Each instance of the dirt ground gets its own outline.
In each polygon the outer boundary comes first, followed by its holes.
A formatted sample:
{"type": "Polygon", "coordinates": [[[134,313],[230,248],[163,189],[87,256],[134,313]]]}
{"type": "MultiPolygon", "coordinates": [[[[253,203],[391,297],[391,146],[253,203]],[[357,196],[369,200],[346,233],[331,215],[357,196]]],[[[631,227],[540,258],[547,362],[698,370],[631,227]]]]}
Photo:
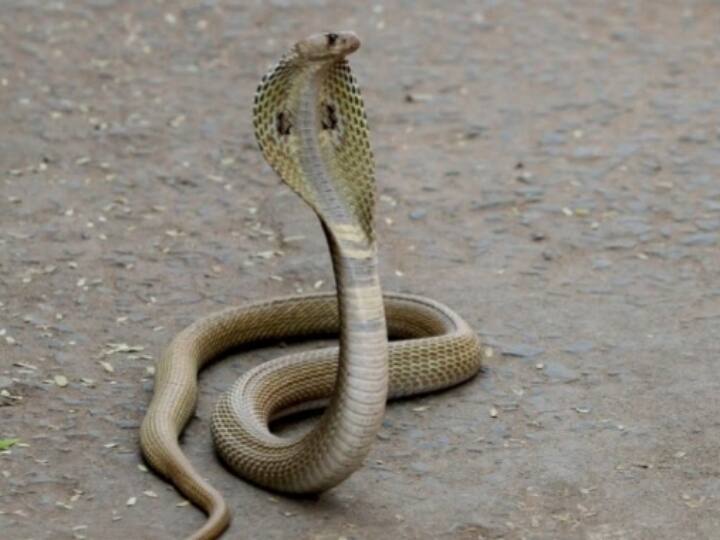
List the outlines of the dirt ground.
{"type": "Polygon", "coordinates": [[[10,539],[178,539],[201,524],[205,517],[141,464],[137,430],[151,395],[153,361],[175,333],[196,318],[225,306],[297,291],[332,290],[332,277],[326,249],[313,216],[268,168],[254,143],[249,112],[255,87],[267,67],[295,40],[322,29],[356,29],[365,44],[351,59],[365,96],[377,164],[382,281],[386,289],[426,294],[457,308],[494,352],[481,376],[455,390],[393,404],[367,464],[344,484],[315,500],[282,498],[251,486],[226,472],[213,453],[207,421],[215,398],[246,367],[278,354],[278,348],[219,362],[202,374],[200,407],[182,442],[191,459],[228,500],[235,519],[226,539],[720,539],[720,345],[720,32],[720,2],[707,0],[501,2],[496,0],[363,2],[202,0],[127,2],[116,0],[2,0],[0,7],[0,439],[20,440],[0,455],[0,537],[10,539]]]}

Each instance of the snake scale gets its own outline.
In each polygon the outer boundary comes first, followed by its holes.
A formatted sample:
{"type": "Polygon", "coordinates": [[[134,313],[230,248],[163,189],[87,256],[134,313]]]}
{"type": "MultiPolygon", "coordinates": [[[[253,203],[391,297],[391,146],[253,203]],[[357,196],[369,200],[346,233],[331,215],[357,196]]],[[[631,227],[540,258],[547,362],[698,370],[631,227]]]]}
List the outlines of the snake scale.
{"type": "Polygon", "coordinates": [[[387,399],[436,390],[460,383],[478,373],[481,361],[480,342],[466,322],[444,305],[420,296],[382,293],[378,278],[375,235],[373,227],[374,189],[374,163],[363,102],[346,58],[361,45],[353,32],[316,34],[297,43],[263,78],[255,97],[253,113],[256,138],[266,159],[282,180],[304,199],[319,217],[331,253],[337,293],[297,296],[264,301],[211,314],[181,331],[166,349],[156,368],[154,394],[140,431],[141,448],[148,463],[209,516],[205,524],[188,538],[202,540],[218,538],[230,524],[230,512],[221,495],[198,473],[180,449],[178,438],[196,408],[198,372],[205,364],[238,345],[295,337],[339,334],[339,346],[280,357],[248,371],[218,400],[210,427],[219,454],[229,467],[248,480],[271,490],[290,493],[319,493],[338,484],[362,464],[380,427],[387,399]],[[326,404],[324,412],[312,431],[290,437],[273,435],[268,425],[278,415],[326,404]]]}

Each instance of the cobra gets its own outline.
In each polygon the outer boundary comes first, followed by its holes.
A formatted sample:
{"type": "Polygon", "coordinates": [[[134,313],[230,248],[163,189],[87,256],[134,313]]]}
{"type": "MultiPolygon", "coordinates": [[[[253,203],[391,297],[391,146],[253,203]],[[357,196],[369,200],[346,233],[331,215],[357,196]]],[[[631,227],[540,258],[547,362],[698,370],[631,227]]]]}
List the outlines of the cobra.
{"type": "Polygon", "coordinates": [[[230,468],[249,481],[275,491],[291,493],[317,493],[334,487],[361,466],[380,427],[388,397],[393,398],[451,387],[477,374],[482,362],[479,339],[464,320],[444,305],[424,297],[399,294],[382,294],[378,277],[376,241],[373,220],[375,194],[374,165],[363,102],[346,58],[360,47],[360,41],[352,31],[314,35],[297,43],[263,78],[255,96],[253,113],[255,133],[262,152],[274,171],[317,213],[330,250],[337,294],[319,294],[273,299],[215,313],[201,319],[179,333],[168,346],[156,368],[154,394],[140,431],[141,450],[153,469],[171,481],[181,493],[209,515],[205,524],[188,538],[199,540],[218,538],[229,525],[230,513],[222,495],[206,482],[182,452],[178,439],[196,407],[198,371],[210,361],[239,345],[300,336],[339,335],[339,347],[299,353],[272,360],[246,372],[219,401],[212,416],[211,429],[218,452],[230,468]],[[325,404],[324,412],[310,432],[282,438],[271,431],[268,424],[279,415],[325,404]]]}

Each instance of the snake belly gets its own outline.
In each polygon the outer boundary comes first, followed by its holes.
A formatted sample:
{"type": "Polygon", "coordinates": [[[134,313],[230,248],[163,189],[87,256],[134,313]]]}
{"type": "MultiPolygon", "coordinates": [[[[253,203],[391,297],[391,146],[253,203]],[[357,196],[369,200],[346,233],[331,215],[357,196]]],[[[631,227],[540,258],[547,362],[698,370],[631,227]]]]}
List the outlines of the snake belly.
{"type": "Polygon", "coordinates": [[[202,318],[178,334],[164,352],[156,368],[154,393],[140,432],[141,449],[148,463],[209,516],[204,525],[187,538],[203,540],[218,538],[229,525],[230,512],[221,494],[205,481],[183,453],[177,440],[196,408],[198,372],[205,364],[240,345],[301,337],[339,335],[339,346],[285,356],[265,363],[245,373],[217,403],[210,426],[218,453],[230,468],[249,481],[275,491],[290,493],[318,493],[337,485],[361,466],[381,425],[387,399],[433,391],[458,384],[477,374],[481,364],[480,341],[466,322],[446,306],[421,296],[381,292],[377,268],[377,252],[373,219],[375,191],[374,163],[362,98],[346,58],[359,47],[359,40],[351,31],[314,35],[296,44],[263,79],[256,94],[253,114],[256,137],[264,156],[275,171],[317,214],[328,242],[337,289],[336,293],[279,298],[229,309],[202,318]],[[326,405],[322,416],[311,431],[290,437],[280,437],[270,432],[269,423],[278,416],[320,404],[326,405]]]}

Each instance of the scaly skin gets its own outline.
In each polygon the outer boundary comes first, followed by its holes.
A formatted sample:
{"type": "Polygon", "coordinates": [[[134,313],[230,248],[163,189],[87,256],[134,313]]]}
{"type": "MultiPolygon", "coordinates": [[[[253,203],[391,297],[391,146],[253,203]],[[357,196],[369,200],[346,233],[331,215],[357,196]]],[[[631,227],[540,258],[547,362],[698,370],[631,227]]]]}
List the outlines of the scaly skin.
{"type": "Polygon", "coordinates": [[[314,209],[323,226],[331,254],[338,294],[289,297],[226,310],[201,319],[178,334],[166,350],[157,367],[154,396],[141,429],[141,447],[148,462],[210,516],[204,526],[189,538],[200,540],[218,538],[229,524],[230,515],[222,496],[203,480],[181,451],[177,439],[196,407],[198,371],[208,362],[237,345],[288,337],[340,334],[339,347],[286,356],[249,370],[218,402],[212,420],[212,432],[218,451],[229,467],[248,480],[273,490],[292,493],[317,493],[337,485],[359,467],[369,451],[381,423],[387,399],[449,387],[470,378],[480,369],[480,342],[467,324],[447,307],[423,297],[381,293],[376,266],[376,247],[373,227],[374,165],[362,100],[345,58],[361,45],[352,32],[315,35],[298,43],[263,79],[255,98],[254,117],[256,136],[265,157],[280,177],[314,209]],[[282,438],[271,433],[267,425],[273,418],[322,403],[328,406],[315,428],[302,436],[282,438]],[[403,340],[388,344],[388,334],[403,340]]]}

